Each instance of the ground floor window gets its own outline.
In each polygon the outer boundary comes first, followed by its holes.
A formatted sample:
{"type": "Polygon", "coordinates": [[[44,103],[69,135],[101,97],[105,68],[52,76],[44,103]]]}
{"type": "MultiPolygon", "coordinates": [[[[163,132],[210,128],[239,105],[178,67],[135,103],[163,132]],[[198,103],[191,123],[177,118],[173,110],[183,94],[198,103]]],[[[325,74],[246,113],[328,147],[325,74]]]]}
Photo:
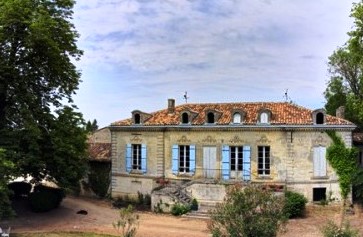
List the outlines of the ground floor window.
{"type": "Polygon", "coordinates": [[[179,172],[189,172],[190,170],[190,146],[188,145],[180,145],[179,148],[179,172]]]}
{"type": "Polygon", "coordinates": [[[261,175],[270,175],[270,147],[268,146],[258,146],[258,174],[261,175]]]}
{"type": "Polygon", "coordinates": [[[135,170],[141,170],[141,144],[132,144],[132,169],[135,170]]]}
{"type": "Polygon", "coordinates": [[[324,188],[313,188],[313,201],[316,201],[317,202],[322,200],[326,200],[326,188],[322,187],[324,188]]]}
{"type": "Polygon", "coordinates": [[[231,171],[242,171],[243,169],[243,147],[241,146],[231,146],[230,149],[230,167],[231,171]]]}

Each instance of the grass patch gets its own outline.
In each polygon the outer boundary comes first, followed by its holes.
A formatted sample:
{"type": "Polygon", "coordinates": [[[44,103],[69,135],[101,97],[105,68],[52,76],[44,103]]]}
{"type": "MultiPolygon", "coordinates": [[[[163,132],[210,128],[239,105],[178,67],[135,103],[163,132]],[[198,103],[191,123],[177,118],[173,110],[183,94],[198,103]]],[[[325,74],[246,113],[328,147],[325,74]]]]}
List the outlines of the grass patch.
{"type": "Polygon", "coordinates": [[[114,237],[114,235],[102,234],[91,233],[81,232],[47,232],[45,233],[12,233],[11,236],[14,237],[114,237]]]}

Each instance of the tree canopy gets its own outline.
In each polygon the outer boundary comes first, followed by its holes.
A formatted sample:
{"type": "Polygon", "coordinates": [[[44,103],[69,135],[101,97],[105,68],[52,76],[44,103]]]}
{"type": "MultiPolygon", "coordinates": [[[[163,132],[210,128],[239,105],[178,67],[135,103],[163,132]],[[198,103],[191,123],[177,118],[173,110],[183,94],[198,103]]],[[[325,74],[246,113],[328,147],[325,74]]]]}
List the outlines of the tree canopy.
{"type": "Polygon", "coordinates": [[[363,126],[363,2],[354,3],[350,16],[354,18],[354,26],[352,30],[348,32],[349,38],[347,42],[336,50],[333,53],[329,58],[329,70],[331,77],[327,85],[327,88],[324,94],[327,101],[325,107],[328,113],[334,115],[336,110],[340,106],[345,106],[346,116],[347,119],[353,122],[362,128],[363,126]]]}
{"type": "Polygon", "coordinates": [[[62,186],[70,186],[81,178],[85,170],[86,133],[83,128],[84,122],[81,114],[75,111],[72,98],[78,88],[80,81],[80,74],[73,62],[80,59],[82,52],[76,45],[78,34],[71,22],[72,19],[74,0],[0,0],[0,148],[5,149],[5,155],[6,159],[13,162],[16,168],[13,175],[32,176],[36,182],[45,179],[51,180],[62,186]]]}

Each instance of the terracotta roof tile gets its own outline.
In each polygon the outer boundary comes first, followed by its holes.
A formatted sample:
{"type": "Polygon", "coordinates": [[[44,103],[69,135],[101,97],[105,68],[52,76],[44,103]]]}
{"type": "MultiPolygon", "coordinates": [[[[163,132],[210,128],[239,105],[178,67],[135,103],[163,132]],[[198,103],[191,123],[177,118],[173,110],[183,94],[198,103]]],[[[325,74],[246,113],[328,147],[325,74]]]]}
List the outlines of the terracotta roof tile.
{"type": "MultiPolygon", "coordinates": [[[[212,103],[190,104],[184,104],[175,107],[175,113],[169,114],[167,109],[162,110],[151,113],[151,117],[142,124],[148,126],[179,125],[182,112],[187,111],[197,114],[191,122],[192,125],[201,125],[205,124],[206,118],[206,112],[210,110],[215,111],[221,114],[220,118],[215,123],[219,125],[227,125],[231,123],[234,110],[245,111],[245,116],[242,123],[248,125],[253,125],[257,124],[258,116],[261,110],[270,110],[272,115],[271,117],[270,124],[275,125],[312,125],[313,121],[312,110],[294,104],[283,102],[255,102],[253,103],[212,103]]],[[[326,125],[353,125],[351,122],[334,116],[326,115],[326,125]]],[[[113,126],[127,126],[132,125],[132,119],[126,119],[112,123],[113,126]]]]}
{"type": "Polygon", "coordinates": [[[106,161],[111,159],[111,143],[89,143],[88,151],[89,155],[89,159],[92,160],[106,161]]]}

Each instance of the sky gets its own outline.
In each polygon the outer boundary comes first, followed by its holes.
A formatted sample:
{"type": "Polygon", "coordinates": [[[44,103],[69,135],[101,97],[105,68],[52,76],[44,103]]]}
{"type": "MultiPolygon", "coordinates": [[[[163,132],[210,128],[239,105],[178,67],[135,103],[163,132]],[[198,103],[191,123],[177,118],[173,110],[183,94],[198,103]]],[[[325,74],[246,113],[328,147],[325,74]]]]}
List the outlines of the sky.
{"type": "Polygon", "coordinates": [[[129,118],[133,109],[149,113],[167,108],[167,99],[174,98],[177,105],[186,103],[183,97],[186,91],[188,96],[188,103],[198,103],[284,101],[286,90],[289,99],[301,106],[311,109],[323,108],[325,103],[323,93],[329,80],[328,67],[328,57],[348,40],[347,32],[352,29],[353,19],[349,17],[353,1],[349,0],[182,0],[78,0],[74,9],[73,22],[80,35],[77,46],[85,52],[80,61],[74,63],[82,74],[79,89],[74,97],[74,101],[86,120],[96,119],[100,127],[107,126],[116,121],[129,118]]]}

